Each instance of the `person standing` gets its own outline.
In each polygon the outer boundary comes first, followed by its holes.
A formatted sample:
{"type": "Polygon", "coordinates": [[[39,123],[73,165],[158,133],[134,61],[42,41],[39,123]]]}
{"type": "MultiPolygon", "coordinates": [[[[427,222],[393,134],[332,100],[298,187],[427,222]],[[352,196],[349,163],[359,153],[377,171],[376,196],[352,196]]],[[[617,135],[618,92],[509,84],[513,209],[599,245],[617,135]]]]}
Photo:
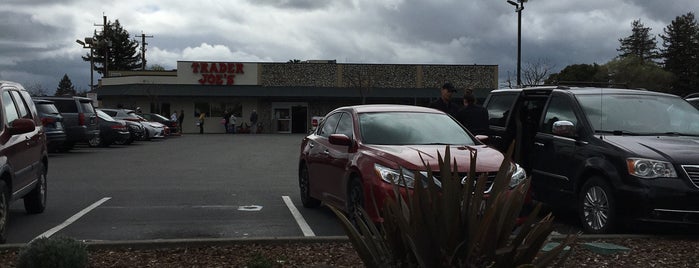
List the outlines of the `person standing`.
{"type": "Polygon", "coordinates": [[[222,124],[224,128],[224,133],[229,133],[229,120],[230,114],[228,110],[226,109],[223,114],[221,121],[222,124]]]}
{"type": "Polygon", "coordinates": [[[201,112],[198,119],[199,133],[202,134],[203,134],[205,118],[205,113],[203,112],[201,112]]]}
{"type": "Polygon", "coordinates": [[[251,133],[255,134],[256,133],[257,133],[258,126],[257,125],[258,117],[257,113],[255,109],[253,109],[250,116],[251,128],[251,133]]]}
{"type": "Polygon", "coordinates": [[[442,87],[440,91],[440,98],[436,100],[429,104],[429,107],[440,110],[454,117],[459,110],[458,105],[450,101],[453,94],[456,90],[454,86],[450,82],[446,82],[442,87]]]}
{"type": "Polygon", "coordinates": [[[464,107],[460,109],[455,118],[474,135],[489,135],[489,117],[487,109],[477,104],[475,96],[470,88],[464,91],[463,103],[464,107]]]}
{"type": "Polygon", "coordinates": [[[236,119],[237,119],[234,113],[231,113],[229,119],[229,123],[230,133],[235,134],[236,132],[236,119]]]}
{"type": "Polygon", "coordinates": [[[183,132],[183,124],[184,116],[184,112],[185,111],[181,110],[179,116],[177,118],[180,130],[180,134],[184,133],[183,132]]]}

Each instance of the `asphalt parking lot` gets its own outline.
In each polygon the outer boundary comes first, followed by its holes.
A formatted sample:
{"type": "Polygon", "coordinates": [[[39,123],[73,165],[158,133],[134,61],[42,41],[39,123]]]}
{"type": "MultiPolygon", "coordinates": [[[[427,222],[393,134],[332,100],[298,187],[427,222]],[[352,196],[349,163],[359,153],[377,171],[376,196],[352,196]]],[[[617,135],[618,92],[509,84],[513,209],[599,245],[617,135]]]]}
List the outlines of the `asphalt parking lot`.
{"type": "Polygon", "coordinates": [[[91,148],[79,146],[67,153],[51,154],[49,158],[49,177],[48,207],[43,214],[27,215],[19,201],[11,207],[7,243],[26,243],[41,235],[63,235],[86,241],[109,241],[159,239],[210,238],[308,237],[313,236],[344,236],[344,231],[330,209],[304,209],[298,196],[297,171],[298,152],[303,135],[297,134],[228,134],[187,134],[149,142],[143,141],[130,145],[107,148],[91,148]]]}

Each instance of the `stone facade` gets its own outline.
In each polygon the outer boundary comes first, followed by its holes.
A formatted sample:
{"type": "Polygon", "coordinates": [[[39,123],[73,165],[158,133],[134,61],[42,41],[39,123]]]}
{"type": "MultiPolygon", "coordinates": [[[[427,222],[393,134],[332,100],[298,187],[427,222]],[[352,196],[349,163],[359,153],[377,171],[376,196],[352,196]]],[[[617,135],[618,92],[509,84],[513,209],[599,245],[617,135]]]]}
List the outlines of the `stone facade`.
{"type": "Polygon", "coordinates": [[[291,87],[342,87],[395,88],[439,88],[445,81],[449,81],[459,88],[471,87],[477,89],[497,89],[497,66],[493,65],[419,65],[397,64],[347,64],[325,63],[263,63],[260,69],[259,82],[261,86],[274,87],[278,86],[291,87]]]}

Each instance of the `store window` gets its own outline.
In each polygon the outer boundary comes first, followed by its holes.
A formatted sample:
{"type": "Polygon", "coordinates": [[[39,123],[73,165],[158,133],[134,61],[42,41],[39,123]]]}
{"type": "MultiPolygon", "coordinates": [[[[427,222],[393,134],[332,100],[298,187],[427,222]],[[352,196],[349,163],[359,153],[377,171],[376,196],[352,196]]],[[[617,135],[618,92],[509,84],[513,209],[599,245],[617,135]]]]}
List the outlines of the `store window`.
{"type": "Polygon", "coordinates": [[[210,106],[208,102],[195,102],[194,105],[194,110],[195,114],[194,115],[195,117],[199,117],[201,112],[205,113],[205,117],[211,117],[210,106]]]}

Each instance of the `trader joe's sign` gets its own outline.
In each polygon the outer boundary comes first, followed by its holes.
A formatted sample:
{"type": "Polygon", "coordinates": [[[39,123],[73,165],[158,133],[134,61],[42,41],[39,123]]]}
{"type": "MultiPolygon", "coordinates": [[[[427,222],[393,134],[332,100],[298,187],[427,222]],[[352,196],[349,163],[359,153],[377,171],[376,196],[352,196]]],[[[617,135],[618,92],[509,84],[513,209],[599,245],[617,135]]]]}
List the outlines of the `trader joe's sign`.
{"type": "Polygon", "coordinates": [[[204,85],[234,85],[236,76],[238,74],[244,74],[244,63],[220,62],[191,62],[192,73],[200,76],[198,83],[204,85]]]}

